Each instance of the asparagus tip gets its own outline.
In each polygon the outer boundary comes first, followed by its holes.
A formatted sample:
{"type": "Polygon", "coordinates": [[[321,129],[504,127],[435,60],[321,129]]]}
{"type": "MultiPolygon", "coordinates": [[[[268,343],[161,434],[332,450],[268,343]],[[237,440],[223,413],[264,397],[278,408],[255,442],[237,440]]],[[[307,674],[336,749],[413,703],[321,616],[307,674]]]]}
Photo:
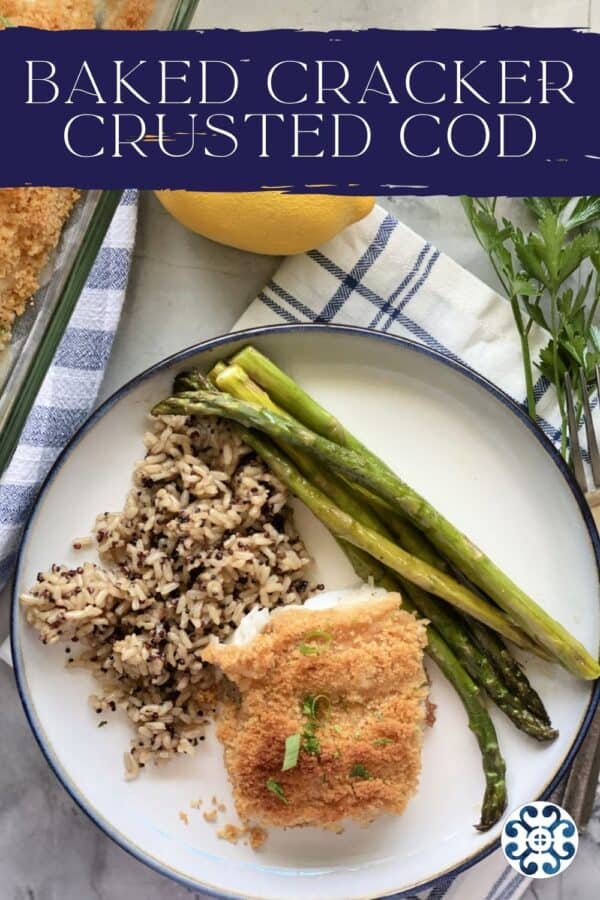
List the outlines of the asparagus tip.
{"type": "Polygon", "coordinates": [[[486,790],[482,806],[480,822],[473,827],[480,832],[485,832],[489,830],[499,821],[506,809],[507,805],[507,793],[504,784],[490,785],[486,790]]]}
{"type": "Polygon", "coordinates": [[[151,415],[156,416],[173,414],[172,406],[168,400],[162,401],[154,405],[151,410],[151,415]]]}

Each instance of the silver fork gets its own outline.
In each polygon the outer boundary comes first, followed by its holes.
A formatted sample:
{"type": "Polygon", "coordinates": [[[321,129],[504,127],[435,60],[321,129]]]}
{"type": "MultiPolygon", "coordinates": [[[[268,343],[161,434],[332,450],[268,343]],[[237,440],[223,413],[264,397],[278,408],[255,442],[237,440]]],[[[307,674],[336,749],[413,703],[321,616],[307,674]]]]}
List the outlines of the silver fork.
{"type": "MultiPolygon", "coordinates": [[[[589,821],[592,811],[600,773],[600,705],[596,711],[584,741],[572,765],[567,778],[563,798],[563,805],[572,815],[580,831],[584,830],[589,821]]],[[[583,373],[580,373],[583,402],[583,413],[592,473],[593,487],[589,486],[584,465],[582,451],[578,435],[578,426],[571,380],[568,374],[565,375],[565,389],[572,464],[575,477],[590,507],[596,525],[600,530],[600,452],[591,412],[587,387],[583,373]]],[[[600,366],[596,366],[596,383],[600,397],[600,366]]]]}

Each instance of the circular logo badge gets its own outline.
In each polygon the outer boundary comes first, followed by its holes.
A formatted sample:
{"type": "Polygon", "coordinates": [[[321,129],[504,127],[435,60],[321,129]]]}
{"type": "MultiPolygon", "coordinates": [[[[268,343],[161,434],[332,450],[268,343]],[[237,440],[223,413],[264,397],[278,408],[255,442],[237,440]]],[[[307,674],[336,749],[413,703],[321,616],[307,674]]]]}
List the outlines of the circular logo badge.
{"type": "Polygon", "coordinates": [[[548,878],[564,872],[574,859],[578,848],[578,833],[573,818],[563,809],[554,803],[541,801],[533,801],[518,808],[511,813],[504,826],[501,841],[503,852],[510,865],[522,875],[533,878],[548,878]]]}

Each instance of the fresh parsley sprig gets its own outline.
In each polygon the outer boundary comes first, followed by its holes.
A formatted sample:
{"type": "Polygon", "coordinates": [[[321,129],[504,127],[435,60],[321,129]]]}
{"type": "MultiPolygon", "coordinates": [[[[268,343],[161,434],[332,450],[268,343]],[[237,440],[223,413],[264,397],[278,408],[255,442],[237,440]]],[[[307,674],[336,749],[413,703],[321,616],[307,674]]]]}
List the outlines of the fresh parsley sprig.
{"type": "Polygon", "coordinates": [[[567,457],[567,423],[564,385],[565,373],[569,372],[577,395],[577,414],[581,415],[582,391],[579,373],[583,373],[586,391],[593,383],[595,367],[600,360],[600,330],[593,324],[600,296],[600,196],[587,196],[576,199],[562,197],[524,198],[522,202],[531,220],[532,228],[527,232],[497,212],[497,198],[464,197],[463,206],[476,238],[487,254],[511,305],[521,344],[529,415],[536,421],[536,409],[534,367],[555,387],[562,420],[561,451],[567,457]],[[548,339],[537,359],[532,360],[531,337],[534,324],[547,333],[548,339]]]}

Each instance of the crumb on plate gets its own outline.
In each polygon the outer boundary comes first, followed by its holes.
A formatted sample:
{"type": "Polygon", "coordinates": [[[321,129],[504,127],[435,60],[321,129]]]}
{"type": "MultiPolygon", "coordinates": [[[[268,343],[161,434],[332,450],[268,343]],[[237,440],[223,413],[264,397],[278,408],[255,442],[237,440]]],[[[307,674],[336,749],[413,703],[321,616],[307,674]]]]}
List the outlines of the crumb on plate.
{"type": "Polygon", "coordinates": [[[255,851],[259,850],[265,842],[267,837],[267,832],[263,828],[255,826],[245,827],[241,827],[231,824],[227,824],[216,833],[219,839],[225,840],[233,844],[237,844],[241,838],[249,838],[243,842],[245,846],[249,845],[255,851]]]}

